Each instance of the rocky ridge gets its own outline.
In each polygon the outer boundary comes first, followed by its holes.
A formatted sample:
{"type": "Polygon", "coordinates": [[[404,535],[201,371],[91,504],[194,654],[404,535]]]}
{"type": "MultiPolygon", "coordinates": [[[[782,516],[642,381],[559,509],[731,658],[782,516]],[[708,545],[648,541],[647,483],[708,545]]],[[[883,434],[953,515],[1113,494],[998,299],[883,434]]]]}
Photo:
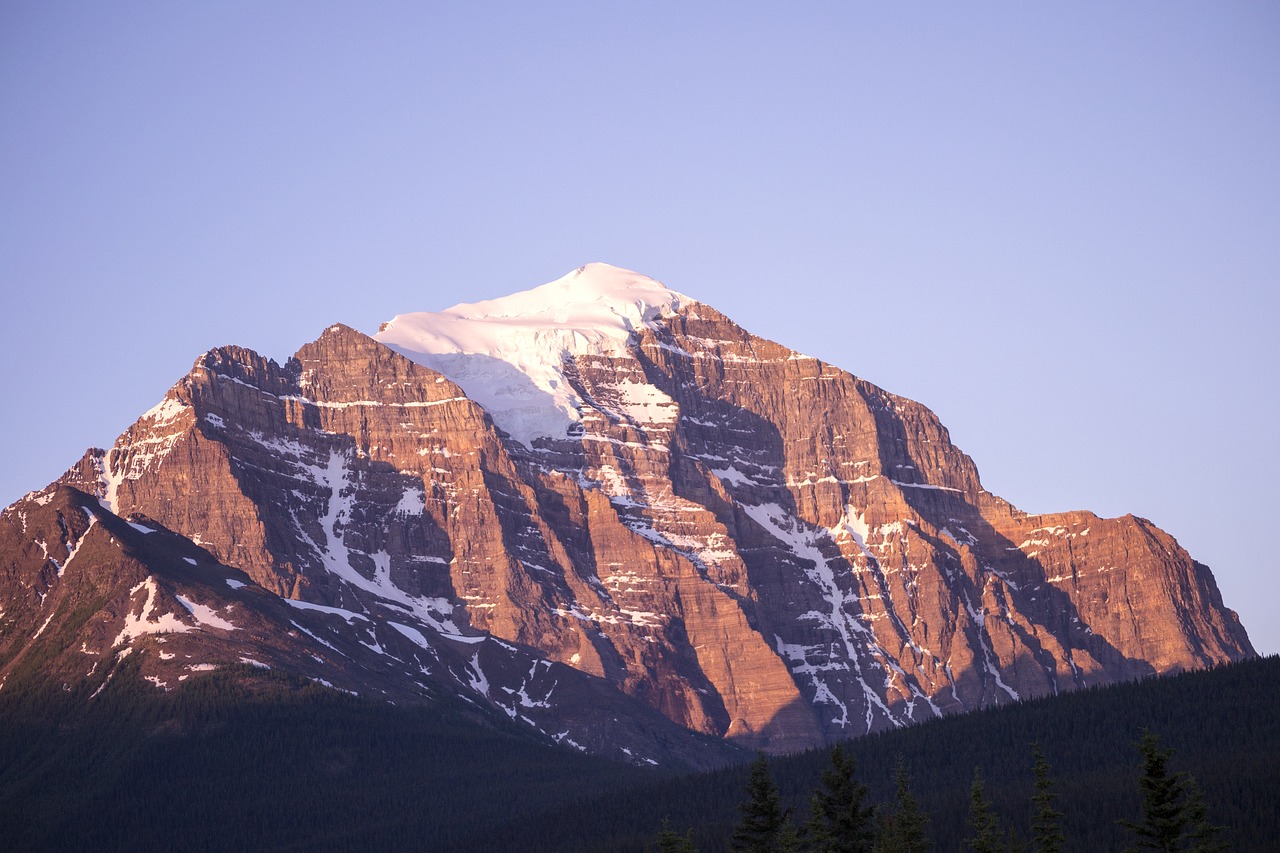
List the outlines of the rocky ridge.
{"type": "Polygon", "coordinates": [[[1144,518],[1103,519],[1086,512],[1030,516],[982,489],[976,468],[929,410],[819,361],[746,333],[718,311],[635,273],[591,264],[552,284],[502,300],[394,319],[373,338],[335,324],[283,366],[236,346],[211,350],[107,451],[91,450],[56,483],[17,502],[0,516],[0,672],[4,676],[104,680],[125,655],[140,654],[144,673],[161,689],[228,661],[255,661],[346,689],[402,701],[453,693],[579,748],[632,760],[710,765],[726,758],[720,740],[779,752],[1016,699],[1238,659],[1254,653],[1242,626],[1221,599],[1210,571],[1144,518]]]}

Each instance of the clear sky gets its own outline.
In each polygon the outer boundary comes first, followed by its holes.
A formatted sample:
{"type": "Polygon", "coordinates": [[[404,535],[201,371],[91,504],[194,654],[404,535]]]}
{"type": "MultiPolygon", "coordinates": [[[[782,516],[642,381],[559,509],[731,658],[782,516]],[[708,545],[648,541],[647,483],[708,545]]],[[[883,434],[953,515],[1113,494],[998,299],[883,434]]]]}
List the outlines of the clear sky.
{"type": "Polygon", "coordinates": [[[89,446],[106,446],[211,347],[236,342],[282,361],[334,320],[371,332],[392,315],[502,295],[549,281],[587,261],[605,261],[645,273],[720,309],[750,330],[826,360],[933,408],[981,469],[985,486],[1031,512],[1079,509],[1150,517],[1210,567],[1261,652],[1280,653],[1280,573],[1273,538],[1280,530],[1280,333],[1280,5],[1273,2],[932,3],[267,2],[170,3],[9,1],[0,18],[0,504],[51,481],[89,446]]]}

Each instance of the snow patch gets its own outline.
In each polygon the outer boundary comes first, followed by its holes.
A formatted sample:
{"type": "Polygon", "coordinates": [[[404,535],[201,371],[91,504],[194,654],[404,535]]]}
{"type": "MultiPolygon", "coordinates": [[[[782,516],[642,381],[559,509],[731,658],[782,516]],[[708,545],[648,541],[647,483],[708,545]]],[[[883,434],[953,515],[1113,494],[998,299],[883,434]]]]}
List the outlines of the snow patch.
{"type": "Polygon", "coordinates": [[[409,516],[421,515],[425,510],[425,491],[420,487],[412,487],[405,491],[396,507],[395,512],[401,514],[409,516]]]}
{"type": "Polygon", "coordinates": [[[472,656],[468,669],[469,686],[474,691],[489,698],[490,695],[490,685],[488,680],[483,671],[479,662],[479,654],[478,652],[472,656]]]}
{"type": "Polygon", "coordinates": [[[45,630],[51,621],[54,615],[52,612],[32,637],[32,641],[40,636],[45,630]]]}
{"type": "MultiPolygon", "coordinates": [[[[541,287],[498,299],[458,305],[444,311],[401,314],[383,326],[374,338],[411,359],[445,375],[488,411],[499,427],[528,447],[538,437],[564,438],[571,426],[581,421],[581,401],[562,370],[567,356],[624,353],[633,333],[691,300],[648,277],[605,264],[592,263],[541,287]]],[[[649,391],[626,389],[623,405],[645,409],[666,404],[649,391]]]]}
{"type": "MultiPolygon", "coordinates": [[[[326,467],[308,466],[317,484],[330,490],[325,514],[321,521],[326,544],[312,542],[329,572],[351,586],[373,594],[383,601],[400,606],[412,613],[417,619],[448,639],[466,643],[483,642],[484,636],[466,636],[452,621],[453,606],[447,599],[414,596],[395,586],[390,577],[390,556],[385,552],[369,555],[375,564],[374,578],[365,578],[351,563],[351,552],[345,543],[341,529],[352,510],[352,499],[345,453],[332,450],[326,467]]],[[[298,528],[305,537],[307,532],[298,528]]]]}
{"type": "Polygon", "coordinates": [[[961,489],[930,484],[918,483],[909,483],[890,479],[890,482],[900,487],[919,489],[944,491],[958,493],[962,493],[961,489]]]}
{"type": "Polygon", "coordinates": [[[218,615],[216,610],[206,605],[199,604],[181,595],[174,596],[191,614],[199,624],[224,630],[238,630],[237,626],[218,615]]]}
{"type": "MultiPolygon", "coordinates": [[[[58,577],[62,576],[66,569],[79,552],[81,547],[89,535],[89,532],[98,521],[97,515],[91,512],[86,511],[88,518],[88,525],[83,535],[68,550],[68,555],[65,561],[60,564],[55,560],[51,560],[54,564],[56,568],[58,577]]],[[[41,548],[45,548],[43,541],[41,541],[41,548]]]]}
{"type": "Polygon", "coordinates": [[[138,615],[134,616],[131,608],[123,629],[113,642],[113,647],[126,643],[142,635],[168,633],[186,633],[194,628],[180,621],[175,614],[167,613],[159,615],[152,619],[159,590],[153,578],[149,577],[130,590],[130,599],[140,590],[146,589],[146,598],[138,615]]]}
{"type": "MultiPolygon", "coordinates": [[[[283,601],[287,604],[298,609],[309,610],[340,616],[350,623],[356,619],[370,621],[366,615],[335,607],[326,606],[298,600],[284,598],[283,601]]],[[[233,582],[228,580],[229,584],[233,582]]]]}

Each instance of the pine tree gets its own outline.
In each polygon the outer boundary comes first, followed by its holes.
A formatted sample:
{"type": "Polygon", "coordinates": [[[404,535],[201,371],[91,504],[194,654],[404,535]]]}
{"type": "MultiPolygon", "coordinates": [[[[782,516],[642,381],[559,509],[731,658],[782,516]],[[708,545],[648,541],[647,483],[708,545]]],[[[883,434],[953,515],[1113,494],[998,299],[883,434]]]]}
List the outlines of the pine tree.
{"type": "Polygon", "coordinates": [[[927,853],[932,848],[927,837],[928,817],[911,793],[908,776],[903,759],[899,756],[895,772],[895,797],[891,809],[881,816],[876,853],[927,853]]]}
{"type": "Polygon", "coordinates": [[[730,848],[737,853],[775,853],[786,818],[779,801],[777,790],[770,776],[766,757],[761,752],[752,764],[746,790],[747,800],[738,807],[743,816],[732,836],[730,848]]]}
{"type": "Polygon", "coordinates": [[[1139,745],[1143,760],[1143,774],[1139,782],[1143,800],[1142,820],[1138,822],[1118,821],[1137,837],[1137,843],[1125,853],[1140,853],[1144,850],[1172,851],[1192,851],[1196,853],[1209,853],[1224,849],[1215,838],[1220,829],[1209,824],[1203,798],[1189,773],[1170,773],[1169,762],[1174,750],[1161,748],[1158,736],[1146,730],[1139,745]]]}
{"type": "Polygon", "coordinates": [[[965,841],[975,853],[1003,853],[1004,844],[1002,840],[998,820],[992,810],[991,803],[987,800],[980,770],[975,767],[971,791],[971,810],[969,818],[970,828],[973,834],[965,841]]]}
{"type": "Polygon", "coordinates": [[[873,808],[865,803],[869,788],[855,780],[856,760],[854,756],[845,752],[842,745],[836,745],[831,754],[831,766],[822,773],[822,788],[812,795],[809,828],[809,849],[817,853],[871,853],[873,841],[873,808]]]}
{"type": "Polygon", "coordinates": [[[675,833],[670,826],[669,818],[664,818],[662,822],[662,828],[657,839],[658,846],[657,853],[698,853],[692,841],[692,831],[682,837],[675,833]]]}
{"type": "Polygon", "coordinates": [[[1188,835],[1189,845],[1187,849],[1191,853],[1219,853],[1229,848],[1217,838],[1223,828],[1209,823],[1207,809],[1202,793],[1194,778],[1188,775],[1188,784],[1187,809],[1191,830],[1188,835]]]}
{"type": "Polygon", "coordinates": [[[827,828],[826,820],[818,794],[816,792],[811,795],[809,819],[805,827],[805,834],[806,851],[823,851],[828,850],[832,842],[831,835],[827,828]]]}
{"type": "Polygon", "coordinates": [[[791,820],[784,818],[783,825],[779,832],[776,848],[777,853],[802,853],[802,841],[799,833],[791,820]]]}
{"type": "Polygon", "coordinates": [[[1056,810],[1054,806],[1057,796],[1053,789],[1053,782],[1049,775],[1050,767],[1038,742],[1033,747],[1033,765],[1035,793],[1032,797],[1034,812],[1031,828],[1032,832],[1032,848],[1035,853],[1060,853],[1066,843],[1061,824],[1062,813],[1056,810]]]}

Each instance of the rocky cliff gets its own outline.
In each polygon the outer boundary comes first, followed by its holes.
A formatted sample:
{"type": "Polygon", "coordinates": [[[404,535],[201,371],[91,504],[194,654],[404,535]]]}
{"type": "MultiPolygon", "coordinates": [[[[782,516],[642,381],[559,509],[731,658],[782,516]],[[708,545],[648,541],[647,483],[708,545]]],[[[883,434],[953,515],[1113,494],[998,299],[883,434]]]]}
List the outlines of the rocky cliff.
{"type": "Polygon", "coordinates": [[[10,506],[0,518],[0,672],[21,677],[103,679],[131,652],[160,690],[226,661],[255,661],[361,693],[406,699],[456,693],[565,743],[634,760],[711,765],[724,758],[717,739],[778,752],[1016,699],[1242,658],[1254,653],[1238,620],[1223,604],[1210,571],[1144,518],[1102,519],[1084,511],[1031,517],[982,489],[976,468],[928,408],[743,330],[718,311],[635,273],[591,264],[554,283],[504,299],[394,318],[374,338],[335,324],[283,366],[234,346],[211,351],[107,451],[92,450],[57,483],[10,506]]]}

